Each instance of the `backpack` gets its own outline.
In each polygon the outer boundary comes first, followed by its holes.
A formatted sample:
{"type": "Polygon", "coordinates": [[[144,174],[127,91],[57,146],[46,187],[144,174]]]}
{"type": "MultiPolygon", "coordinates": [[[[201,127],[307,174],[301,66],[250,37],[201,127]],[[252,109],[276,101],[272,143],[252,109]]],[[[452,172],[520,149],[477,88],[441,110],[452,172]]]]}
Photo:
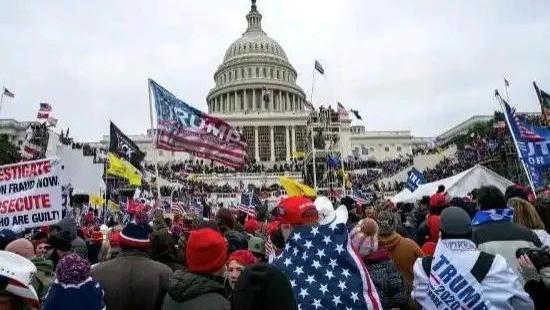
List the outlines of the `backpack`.
{"type": "MultiPolygon", "coordinates": [[[[495,256],[491,254],[483,252],[481,252],[477,260],[470,271],[474,278],[481,284],[490,270],[491,267],[495,258],[495,256]]],[[[431,270],[431,265],[433,260],[433,256],[423,257],[421,262],[424,271],[429,278],[431,270]]]]}

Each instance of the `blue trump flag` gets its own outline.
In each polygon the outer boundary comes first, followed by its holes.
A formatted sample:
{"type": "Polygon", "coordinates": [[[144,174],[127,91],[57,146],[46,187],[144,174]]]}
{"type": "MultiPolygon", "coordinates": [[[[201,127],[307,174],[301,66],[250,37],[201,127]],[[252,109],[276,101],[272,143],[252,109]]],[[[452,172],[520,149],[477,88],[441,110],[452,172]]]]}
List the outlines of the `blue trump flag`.
{"type": "Polygon", "coordinates": [[[550,167],[550,151],[549,147],[550,143],[550,129],[544,128],[530,124],[520,119],[513,108],[503,99],[501,98],[505,108],[506,116],[509,124],[510,130],[515,138],[521,157],[526,163],[538,168],[546,167],[550,167]]]}
{"type": "Polygon", "coordinates": [[[534,188],[539,188],[544,186],[544,180],[542,176],[542,169],[550,167],[550,152],[548,147],[550,144],[550,129],[544,128],[530,124],[519,118],[515,111],[504,99],[500,98],[505,108],[505,115],[509,125],[509,129],[514,138],[519,155],[530,175],[534,188]]]}
{"type": "Polygon", "coordinates": [[[422,173],[415,168],[413,167],[411,171],[408,172],[408,175],[406,187],[412,192],[413,192],[421,185],[425,183],[424,177],[422,173]]]}

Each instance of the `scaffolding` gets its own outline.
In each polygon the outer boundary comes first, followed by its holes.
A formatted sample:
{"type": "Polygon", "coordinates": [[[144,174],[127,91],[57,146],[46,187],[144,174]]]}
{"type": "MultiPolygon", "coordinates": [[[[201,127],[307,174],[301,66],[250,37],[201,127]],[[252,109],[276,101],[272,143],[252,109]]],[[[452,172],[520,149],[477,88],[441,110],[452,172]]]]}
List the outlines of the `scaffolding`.
{"type": "Polygon", "coordinates": [[[342,126],[339,115],[335,110],[322,108],[318,111],[313,111],[309,116],[307,123],[306,145],[304,161],[304,182],[315,189],[319,195],[324,195],[331,198],[341,197],[345,192],[345,174],[342,156],[342,146],[340,141],[342,126]]]}

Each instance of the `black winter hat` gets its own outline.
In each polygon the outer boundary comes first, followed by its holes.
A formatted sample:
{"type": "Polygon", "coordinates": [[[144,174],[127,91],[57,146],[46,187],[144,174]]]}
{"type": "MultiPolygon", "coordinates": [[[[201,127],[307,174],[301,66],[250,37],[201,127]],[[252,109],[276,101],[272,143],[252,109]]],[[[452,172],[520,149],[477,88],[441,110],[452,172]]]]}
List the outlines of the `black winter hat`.
{"type": "Polygon", "coordinates": [[[47,243],[51,245],[54,249],[56,249],[67,252],[71,250],[72,246],[71,242],[72,242],[71,236],[68,232],[64,231],[58,231],[50,234],[50,236],[47,240],[47,243]]]}
{"type": "Polygon", "coordinates": [[[268,264],[258,264],[246,268],[241,274],[236,284],[232,294],[231,309],[248,310],[297,310],[297,305],[292,288],[287,276],[283,272],[268,264]]]}

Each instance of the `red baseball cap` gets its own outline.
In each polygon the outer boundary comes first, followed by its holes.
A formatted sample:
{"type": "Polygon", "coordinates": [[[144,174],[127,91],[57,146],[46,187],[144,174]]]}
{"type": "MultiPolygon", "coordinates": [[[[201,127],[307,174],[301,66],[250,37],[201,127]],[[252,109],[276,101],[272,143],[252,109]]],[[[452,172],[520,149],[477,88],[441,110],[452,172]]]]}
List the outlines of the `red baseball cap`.
{"type": "Polygon", "coordinates": [[[281,201],[278,207],[280,217],[283,223],[287,224],[298,225],[302,225],[313,224],[318,223],[319,217],[318,212],[312,200],[303,196],[293,196],[285,199],[281,201]]]}

